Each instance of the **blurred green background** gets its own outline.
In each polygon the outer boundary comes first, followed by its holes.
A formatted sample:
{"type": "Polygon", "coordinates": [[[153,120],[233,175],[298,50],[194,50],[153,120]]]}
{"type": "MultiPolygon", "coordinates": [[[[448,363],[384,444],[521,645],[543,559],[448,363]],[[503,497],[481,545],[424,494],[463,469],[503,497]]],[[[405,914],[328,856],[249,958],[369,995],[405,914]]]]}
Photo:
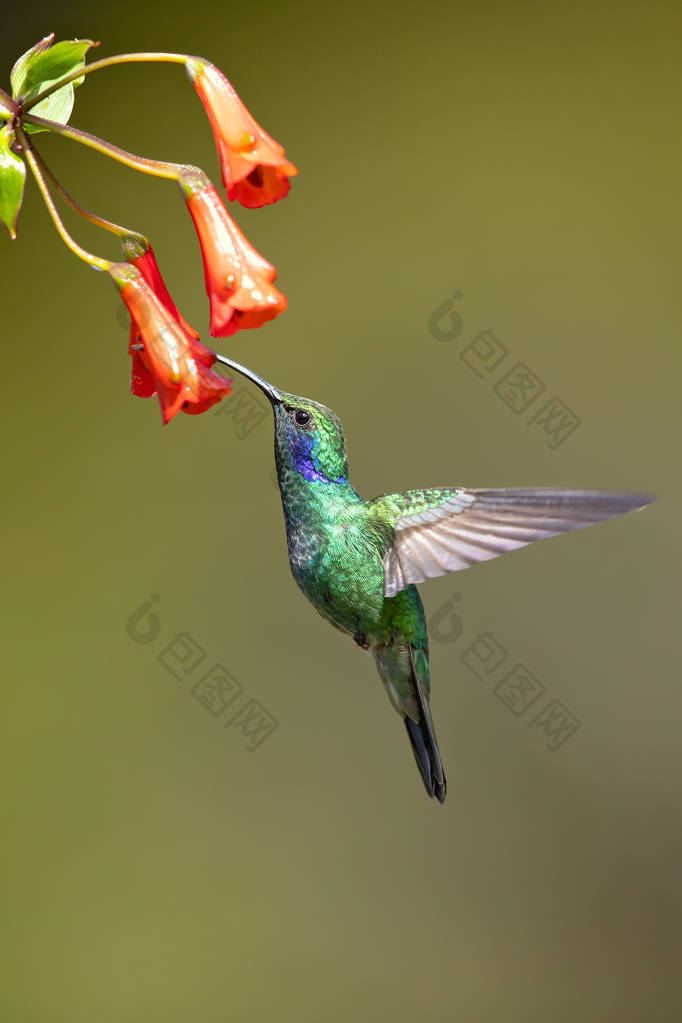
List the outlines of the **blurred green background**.
{"type": "MultiPolygon", "coordinates": [[[[0,51],[4,68],[45,33],[101,39],[100,56],[138,49],[180,50],[212,58],[301,170],[286,203],[234,214],[254,245],[277,266],[290,310],[276,322],[218,345],[283,388],[326,402],[345,422],[354,482],[364,496],[420,485],[566,485],[650,489],[661,499],[648,510],[421,587],[429,618],[454,636],[432,643],[433,708],[450,788],[444,808],[426,799],[404,732],[368,659],[313,612],[290,579],[279,497],[273,484],[270,418],[248,428],[233,415],[180,416],[163,429],[157,403],[130,396],[126,320],[113,287],[66,252],[30,183],[16,243],[1,239],[4,357],[5,706],[3,715],[4,877],[1,1018],[9,1023],[218,1023],[222,1021],[675,1021],[682,1010],[679,632],[680,241],[679,6],[674,4],[365,3],[225,5],[196,0],[179,15],[169,4],[120,2],[110,7],[68,1],[5,13],[0,51]],[[530,711],[518,717],[461,660],[484,631],[536,676],[582,725],[555,753],[530,711]],[[191,695],[194,682],[214,661],[222,664],[280,725],[256,750],[191,695]],[[493,390],[502,371],[524,362],[547,388],[532,410],[515,415],[493,390]],[[555,451],[529,415],[555,394],[583,421],[555,451]],[[498,372],[479,380],[460,357],[480,329],[491,329],[509,351],[498,372]],[[158,659],[170,641],[184,631],[206,652],[202,668],[178,682],[158,659]],[[125,623],[152,593],[160,634],[152,643],[135,643],[125,623]],[[451,340],[436,340],[428,319],[457,290],[455,325],[451,340]]],[[[208,321],[199,248],[175,185],[136,174],[62,138],[39,136],[44,157],[84,204],[149,234],[180,310],[205,333],[208,321]]],[[[181,68],[158,66],[107,70],[79,89],[72,122],[146,155],[198,163],[219,179],[210,126],[181,68]]],[[[116,258],[116,242],[66,217],[82,243],[116,258]]]]}

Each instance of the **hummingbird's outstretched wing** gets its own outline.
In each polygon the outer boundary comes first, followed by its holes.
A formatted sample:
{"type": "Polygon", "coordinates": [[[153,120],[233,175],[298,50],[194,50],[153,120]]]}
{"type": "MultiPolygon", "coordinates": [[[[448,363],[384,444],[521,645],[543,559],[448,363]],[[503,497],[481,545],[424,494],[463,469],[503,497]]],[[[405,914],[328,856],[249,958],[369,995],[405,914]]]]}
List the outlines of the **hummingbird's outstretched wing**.
{"type": "Polygon", "coordinates": [[[461,489],[419,490],[382,496],[366,503],[365,510],[368,518],[387,530],[390,544],[383,559],[385,596],[390,597],[411,583],[470,567],[477,562],[488,560],[538,540],[590,525],[642,507],[654,499],[653,495],[619,491],[540,489],[461,489]]]}

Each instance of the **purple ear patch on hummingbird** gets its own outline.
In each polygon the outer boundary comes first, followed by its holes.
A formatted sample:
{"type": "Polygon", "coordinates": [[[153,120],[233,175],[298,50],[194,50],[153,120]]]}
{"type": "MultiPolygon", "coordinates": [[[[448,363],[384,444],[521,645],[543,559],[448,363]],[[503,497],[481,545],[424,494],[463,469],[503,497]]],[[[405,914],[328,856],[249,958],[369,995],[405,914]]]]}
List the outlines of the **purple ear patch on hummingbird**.
{"type": "Polygon", "coordinates": [[[347,479],[343,476],[339,476],[335,479],[331,479],[324,475],[320,461],[313,454],[316,447],[315,439],[312,435],[300,434],[294,440],[292,451],[294,464],[298,472],[309,482],[321,482],[325,484],[347,484],[347,479]]]}

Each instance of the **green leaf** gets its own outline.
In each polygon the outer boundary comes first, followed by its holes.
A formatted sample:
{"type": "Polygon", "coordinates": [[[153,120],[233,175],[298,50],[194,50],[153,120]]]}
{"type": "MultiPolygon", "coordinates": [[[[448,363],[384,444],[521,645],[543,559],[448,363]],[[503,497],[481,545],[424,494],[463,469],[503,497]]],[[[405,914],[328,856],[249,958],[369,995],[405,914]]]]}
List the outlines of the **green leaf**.
{"type": "Polygon", "coordinates": [[[11,77],[14,98],[21,96],[31,99],[45,88],[84,65],[86,51],[95,44],[90,40],[63,41],[54,45],[48,45],[46,49],[44,44],[54,37],[48,37],[17,61],[11,77]],[[20,64],[20,72],[14,74],[20,64]]]}
{"type": "MultiPolygon", "coordinates": [[[[17,61],[11,75],[11,81],[14,98],[32,99],[67,75],[84,66],[87,50],[95,44],[90,40],[63,41],[51,46],[54,35],[44,38],[17,61]]],[[[84,81],[82,77],[65,85],[31,108],[31,114],[65,124],[69,121],[74,102],[74,87],[84,81]]],[[[47,130],[26,124],[26,129],[32,133],[47,130]]]]}
{"type": "Polygon", "coordinates": [[[12,239],[16,238],[16,223],[22,204],[26,172],[25,164],[22,158],[13,152],[11,147],[14,140],[14,132],[10,130],[9,126],[4,126],[0,131],[0,218],[7,229],[12,239]]]}
{"type": "Polygon", "coordinates": [[[23,91],[23,84],[27,70],[31,62],[41,53],[48,49],[51,45],[54,39],[54,33],[51,33],[36,44],[22,55],[16,62],[11,72],[10,78],[13,98],[17,98],[23,91]]]}
{"type": "MultiPolygon", "coordinates": [[[[74,83],[69,83],[53,93],[43,101],[31,108],[30,114],[57,122],[61,124],[67,124],[71,115],[74,103],[74,83]]],[[[36,133],[49,130],[26,122],[23,128],[30,133],[36,133]]],[[[53,83],[45,82],[44,87],[53,83]]]]}

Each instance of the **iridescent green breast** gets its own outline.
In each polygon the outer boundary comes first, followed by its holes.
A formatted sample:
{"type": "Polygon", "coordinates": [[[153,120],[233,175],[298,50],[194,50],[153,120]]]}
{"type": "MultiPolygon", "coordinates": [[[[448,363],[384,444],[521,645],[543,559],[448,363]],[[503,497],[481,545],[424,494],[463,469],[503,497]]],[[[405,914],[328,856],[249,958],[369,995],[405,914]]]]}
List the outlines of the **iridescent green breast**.
{"type": "Polygon", "coordinates": [[[424,618],[418,594],[406,591],[389,600],[385,600],[383,559],[391,539],[378,516],[368,516],[365,511],[367,507],[350,483],[343,430],[339,418],[324,405],[284,393],[282,402],[275,409],[275,455],[286,526],[289,558],[292,574],[303,592],[319,612],[339,629],[350,634],[363,646],[371,647],[387,642],[404,627],[410,635],[424,618]]]}

